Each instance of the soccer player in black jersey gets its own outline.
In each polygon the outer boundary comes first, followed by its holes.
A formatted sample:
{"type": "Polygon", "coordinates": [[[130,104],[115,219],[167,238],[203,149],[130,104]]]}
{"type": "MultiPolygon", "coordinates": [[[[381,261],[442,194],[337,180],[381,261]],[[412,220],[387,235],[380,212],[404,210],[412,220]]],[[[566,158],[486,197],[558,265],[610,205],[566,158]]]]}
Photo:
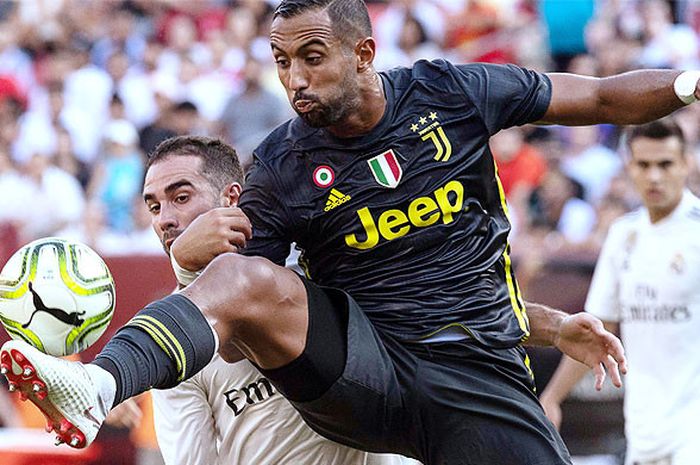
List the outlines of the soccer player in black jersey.
{"type": "Polygon", "coordinates": [[[571,463],[567,451],[537,402],[523,343],[554,345],[596,370],[600,386],[605,367],[618,386],[625,361],[618,341],[588,315],[569,316],[522,301],[509,259],[507,207],[488,145],[489,136],[503,128],[526,123],[590,124],[597,123],[632,124],[656,119],[696,99],[698,74],[668,70],[640,71],[602,79],[563,74],[542,74],[511,66],[420,61],[411,68],[378,73],[371,66],[376,51],[366,7],[361,0],[283,0],[275,12],[270,39],[280,78],[299,117],[275,130],[256,151],[256,162],[243,193],[240,206],[200,216],[184,231],[172,231],[172,255],[180,273],[207,267],[184,291],[147,306],[109,342],[92,365],[63,365],[13,341],[0,352],[2,369],[25,368],[27,383],[16,372],[11,378],[47,415],[60,436],[80,448],[95,436],[103,410],[145,389],[173,386],[206,365],[217,348],[225,359],[231,346],[240,350],[289,398],[312,428],[339,442],[370,451],[392,451],[415,457],[428,464],[529,465],[571,463]],[[302,248],[308,280],[280,267],[292,240],[302,248]],[[210,255],[201,254],[202,231],[218,231],[220,248],[210,255]]]}

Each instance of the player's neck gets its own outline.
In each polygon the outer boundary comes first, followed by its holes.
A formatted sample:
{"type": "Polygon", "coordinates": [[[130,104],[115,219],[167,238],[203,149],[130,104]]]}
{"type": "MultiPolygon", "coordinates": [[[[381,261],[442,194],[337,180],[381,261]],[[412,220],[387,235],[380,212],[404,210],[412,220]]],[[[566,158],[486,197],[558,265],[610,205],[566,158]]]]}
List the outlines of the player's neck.
{"type": "Polygon", "coordinates": [[[330,133],[337,137],[343,138],[356,137],[369,133],[381,120],[386,110],[386,99],[382,80],[379,74],[373,71],[371,75],[367,76],[367,84],[361,87],[360,103],[356,110],[354,111],[339,123],[327,128],[330,133]]]}
{"type": "Polygon", "coordinates": [[[652,224],[655,224],[667,218],[679,207],[680,203],[680,199],[671,206],[664,208],[647,208],[649,215],[649,219],[652,224]]]}

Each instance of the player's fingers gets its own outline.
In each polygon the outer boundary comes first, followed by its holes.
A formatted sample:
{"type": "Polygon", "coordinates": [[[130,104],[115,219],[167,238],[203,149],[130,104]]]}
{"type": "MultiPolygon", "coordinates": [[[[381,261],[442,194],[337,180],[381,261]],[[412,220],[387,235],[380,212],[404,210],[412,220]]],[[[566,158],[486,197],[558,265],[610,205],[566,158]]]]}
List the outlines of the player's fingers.
{"type": "Polygon", "coordinates": [[[606,377],[605,370],[602,363],[598,363],[593,369],[595,377],[595,389],[599,391],[601,390],[606,377]]]}
{"type": "Polygon", "coordinates": [[[609,356],[615,361],[621,373],[626,374],[627,372],[627,362],[625,354],[624,348],[619,338],[612,334],[606,331],[604,337],[606,340],[606,345],[608,352],[609,356]]]}
{"type": "Polygon", "coordinates": [[[620,371],[625,375],[627,371],[627,366],[624,348],[619,338],[606,329],[600,320],[596,319],[591,322],[591,328],[596,335],[602,338],[609,354],[619,366],[620,371]]]}
{"type": "Polygon", "coordinates": [[[236,249],[234,250],[228,250],[234,252],[238,252],[238,249],[244,248],[247,240],[245,234],[239,231],[231,230],[227,236],[228,244],[236,249]]]}
{"type": "Polygon", "coordinates": [[[245,239],[249,239],[252,238],[252,226],[250,222],[247,217],[233,217],[229,222],[229,228],[235,231],[237,231],[243,234],[245,239]]]}
{"type": "Polygon", "coordinates": [[[242,230],[246,233],[247,240],[252,238],[252,223],[251,223],[249,218],[248,217],[240,208],[236,207],[236,209],[240,214],[239,218],[240,217],[245,223],[245,227],[242,226],[242,230]]]}
{"type": "Polygon", "coordinates": [[[622,384],[622,381],[617,362],[610,356],[608,355],[603,363],[604,363],[606,372],[610,377],[611,381],[615,387],[621,388],[622,384]]]}
{"type": "Polygon", "coordinates": [[[619,369],[622,374],[627,374],[628,369],[627,364],[627,360],[625,356],[623,355],[622,359],[617,361],[619,369]]]}

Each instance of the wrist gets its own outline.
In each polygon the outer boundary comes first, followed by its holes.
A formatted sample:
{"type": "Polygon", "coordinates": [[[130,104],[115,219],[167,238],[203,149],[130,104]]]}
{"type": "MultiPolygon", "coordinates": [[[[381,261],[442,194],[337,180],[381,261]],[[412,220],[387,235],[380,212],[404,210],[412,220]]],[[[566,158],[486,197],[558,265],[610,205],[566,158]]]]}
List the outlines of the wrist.
{"type": "Polygon", "coordinates": [[[698,80],[700,80],[700,71],[684,71],[675,78],[673,86],[675,93],[679,99],[686,105],[697,102],[698,100],[695,94],[697,86],[698,80]]]}
{"type": "Polygon", "coordinates": [[[561,339],[561,330],[563,326],[564,322],[568,316],[570,315],[562,311],[553,311],[550,316],[552,329],[551,327],[551,343],[553,347],[558,347],[561,339]]]}
{"type": "Polygon", "coordinates": [[[171,262],[172,267],[178,283],[183,286],[187,286],[192,282],[199,276],[200,272],[198,271],[193,271],[185,269],[179,264],[171,250],[170,256],[171,262]]]}
{"type": "Polygon", "coordinates": [[[530,346],[557,346],[560,339],[562,325],[568,314],[564,312],[550,308],[541,304],[526,302],[527,313],[529,318],[531,331],[526,344],[530,346]]]}

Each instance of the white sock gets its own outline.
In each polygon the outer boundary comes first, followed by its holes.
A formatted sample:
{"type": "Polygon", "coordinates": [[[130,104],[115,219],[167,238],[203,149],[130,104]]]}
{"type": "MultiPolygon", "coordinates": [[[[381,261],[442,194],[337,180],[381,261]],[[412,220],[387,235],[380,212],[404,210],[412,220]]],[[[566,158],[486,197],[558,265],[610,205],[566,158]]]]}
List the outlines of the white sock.
{"type": "Polygon", "coordinates": [[[116,394],[116,381],[112,375],[106,370],[94,364],[85,364],[84,366],[90,377],[98,390],[98,397],[104,403],[101,407],[105,410],[105,415],[111,410],[116,394]]]}

